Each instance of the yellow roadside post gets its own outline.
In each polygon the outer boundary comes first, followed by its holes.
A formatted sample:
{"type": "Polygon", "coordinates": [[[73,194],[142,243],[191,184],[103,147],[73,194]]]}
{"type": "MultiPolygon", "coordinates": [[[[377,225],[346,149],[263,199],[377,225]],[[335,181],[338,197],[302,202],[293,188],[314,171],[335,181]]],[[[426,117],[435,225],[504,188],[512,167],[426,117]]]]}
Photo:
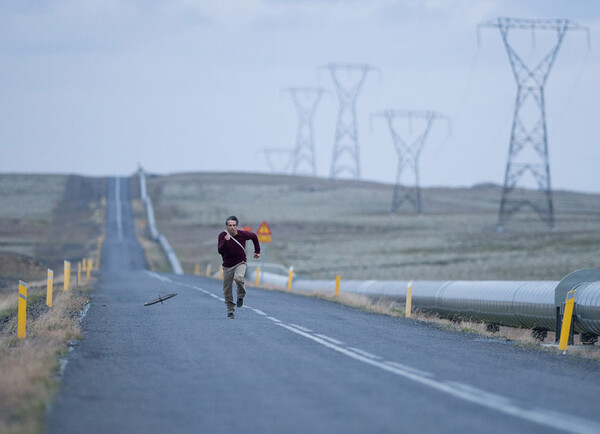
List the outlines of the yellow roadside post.
{"type": "Polygon", "coordinates": [[[260,281],[260,267],[257,267],[256,272],[256,283],[255,281],[256,286],[258,286],[260,281]]]}
{"type": "Polygon", "coordinates": [[[87,260],[88,259],[84,258],[82,260],[82,271],[85,272],[86,272],[87,268],[87,260]]]}
{"type": "Polygon", "coordinates": [[[211,263],[207,264],[206,271],[206,276],[209,277],[210,277],[211,271],[211,264],[209,264],[211,263]]]}
{"type": "Polygon", "coordinates": [[[93,267],[93,261],[92,259],[88,259],[87,269],[86,276],[86,277],[89,282],[90,276],[90,274],[93,267]]]}
{"type": "Polygon", "coordinates": [[[575,294],[575,290],[572,290],[567,293],[566,298],[561,330],[559,346],[559,350],[566,352],[570,331],[572,317],[574,306],[575,294]]]}
{"type": "Polygon", "coordinates": [[[287,289],[288,291],[291,290],[293,279],[293,267],[292,265],[289,269],[288,278],[287,289]]]}
{"type": "Polygon", "coordinates": [[[411,317],[412,303],[412,291],[413,281],[409,281],[408,283],[405,307],[405,315],[406,319],[411,317]]]}
{"type": "Polygon", "coordinates": [[[77,265],[77,286],[81,281],[81,262],[78,262],[77,265]]]}
{"type": "Polygon", "coordinates": [[[218,278],[219,280],[223,280],[223,269],[221,265],[219,268],[218,278]]]}
{"type": "Polygon", "coordinates": [[[48,307],[52,307],[53,297],[53,270],[49,269],[47,271],[47,299],[46,304],[48,307]]]}
{"type": "Polygon", "coordinates": [[[335,292],[335,297],[338,297],[339,295],[340,289],[340,285],[341,275],[337,275],[336,277],[335,292]]]}
{"type": "Polygon", "coordinates": [[[200,275],[200,268],[199,264],[196,264],[195,267],[195,275],[200,275]]]}
{"type": "Polygon", "coordinates": [[[71,266],[70,262],[65,260],[64,263],[64,281],[63,288],[65,292],[69,289],[70,281],[71,270],[71,266]]]}
{"type": "Polygon", "coordinates": [[[19,289],[18,312],[18,339],[26,337],[26,320],[27,298],[27,285],[25,282],[19,281],[19,289]]]}

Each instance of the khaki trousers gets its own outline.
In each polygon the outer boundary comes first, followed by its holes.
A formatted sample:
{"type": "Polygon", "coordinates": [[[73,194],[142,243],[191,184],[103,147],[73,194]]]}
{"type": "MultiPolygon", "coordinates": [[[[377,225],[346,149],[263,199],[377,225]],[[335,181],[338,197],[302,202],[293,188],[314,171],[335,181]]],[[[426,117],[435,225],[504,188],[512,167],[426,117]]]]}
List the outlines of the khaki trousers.
{"type": "Polygon", "coordinates": [[[246,270],[246,262],[242,262],[232,267],[223,267],[223,291],[227,312],[234,312],[236,305],[234,302],[233,293],[233,282],[235,281],[237,288],[237,298],[244,298],[246,293],[244,283],[244,277],[246,270]]]}

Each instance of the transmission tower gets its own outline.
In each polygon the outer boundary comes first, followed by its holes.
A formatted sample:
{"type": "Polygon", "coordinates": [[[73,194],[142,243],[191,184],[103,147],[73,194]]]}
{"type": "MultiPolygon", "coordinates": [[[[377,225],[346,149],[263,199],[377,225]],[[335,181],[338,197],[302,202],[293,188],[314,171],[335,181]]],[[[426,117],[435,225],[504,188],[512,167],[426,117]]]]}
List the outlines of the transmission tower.
{"type": "Polygon", "coordinates": [[[292,158],[292,152],[290,149],[280,148],[265,148],[260,150],[264,154],[266,158],[267,163],[272,173],[287,173],[289,170],[292,158]],[[274,161],[276,155],[277,157],[277,161],[274,161]]]}
{"type": "Polygon", "coordinates": [[[510,217],[525,205],[530,206],[551,229],[555,224],[551,189],[545,107],[544,87],[567,30],[585,30],[589,30],[565,19],[528,19],[498,18],[497,20],[478,25],[480,27],[497,28],[500,32],[517,84],[517,90],[507,163],[498,219],[497,228],[500,233],[510,217]],[[535,31],[550,30],[556,33],[556,42],[537,64],[528,67],[509,42],[509,34],[510,30],[530,30],[535,37],[535,31]],[[532,175],[538,186],[538,200],[534,201],[522,190],[517,189],[517,183],[526,174],[532,175]]]}
{"type": "Polygon", "coordinates": [[[299,119],[296,137],[296,145],[292,157],[291,169],[293,174],[298,174],[303,164],[308,165],[308,170],[316,177],[316,166],[314,144],[314,136],[313,119],[316,108],[325,89],[317,88],[311,88],[293,87],[288,89],[291,94],[299,119]]]}
{"type": "Polygon", "coordinates": [[[448,119],[447,117],[432,111],[385,110],[383,112],[375,114],[374,116],[381,116],[386,119],[398,157],[398,163],[391,212],[396,213],[402,203],[406,200],[412,205],[418,214],[422,214],[422,207],[419,172],[419,159],[426,139],[431,129],[434,120],[441,118],[448,119]],[[414,121],[418,121],[419,125],[422,126],[420,133],[413,135],[412,140],[408,141],[403,139],[398,132],[394,121],[398,118],[407,119],[409,132],[411,134],[414,121]],[[400,183],[404,169],[408,169],[414,177],[414,186],[406,185],[400,183]]]}
{"type": "Polygon", "coordinates": [[[359,148],[356,115],[356,100],[368,73],[373,68],[367,65],[343,64],[329,64],[328,66],[339,100],[339,105],[330,174],[330,178],[335,178],[342,173],[347,172],[352,178],[359,179],[360,175],[359,148]]]}

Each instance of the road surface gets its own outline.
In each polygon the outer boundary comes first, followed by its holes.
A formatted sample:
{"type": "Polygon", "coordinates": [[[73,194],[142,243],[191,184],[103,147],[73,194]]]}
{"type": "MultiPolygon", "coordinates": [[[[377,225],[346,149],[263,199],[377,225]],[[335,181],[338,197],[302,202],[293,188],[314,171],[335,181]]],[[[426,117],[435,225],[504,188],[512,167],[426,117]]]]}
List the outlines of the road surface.
{"type": "Polygon", "coordinates": [[[600,414],[595,406],[600,393],[600,363],[522,347],[502,340],[449,331],[431,324],[369,313],[323,300],[281,292],[249,288],[244,307],[236,311],[236,320],[227,319],[220,281],[200,277],[151,272],[146,269],[143,251],[135,239],[127,180],[109,180],[106,231],[100,274],[87,315],[82,322],[83,338],[68,355],[60,390],[47,415],[47,433],[319,433],[426,432],[497,433],[600,432],[600,414]],[[146,307],[143,302],[172,292],[179,295],[167,301],[146,307]]]}

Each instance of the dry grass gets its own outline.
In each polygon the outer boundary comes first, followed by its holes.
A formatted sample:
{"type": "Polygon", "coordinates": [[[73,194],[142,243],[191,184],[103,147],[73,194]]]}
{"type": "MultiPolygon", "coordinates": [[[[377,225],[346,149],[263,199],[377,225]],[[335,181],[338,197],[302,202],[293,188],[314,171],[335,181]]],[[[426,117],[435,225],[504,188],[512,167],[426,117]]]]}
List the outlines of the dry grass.
{"type": "MultiPolygon", "coordinates": [[[[415,309],[410,315],[413,320],[436,324],[447,330],[468,333],[473,333],[487,338],[503,339],[514,342],[520,345],[555,352],[560,352],[554,343],[555,337],[554,332],[549,331],[543,342],[534,337],[531,330],[527,329],[500,326],[497,331],[489,331],[487,323],[464,320],[453,320],[441,317],[439,315],[415,309]]],[[[260,285],[264,289],[292,293],[298,295],[321,298],[333,302],[339,303],[368,312],[397,317],[405,317],[405,304],[385,297],[371,297],[359,294],[341,292],[337,297],[330,292],[320,291],[305,291],[289,290],[273,285],[260,285]]],[[[600,360],[600,347],[578,344],[568,346],[567,354],[587,359],[600,360]]],[[[248,286],[253,286],[248,281],[248,286]]]]}
{"type": "Polygon", "coordinates": [[[575,269],[600,267],[596,252],[600,239],[600,195],[560,192],[554,194],[556,228],[549,229],[536,216],[526,212],[516,214],[501,235],[495,231],[501,189],[492,187],[452,189],[432,188],[422,190],[424,215],[419,216],[406,206],[396,216],[389,213],[393,191],[393,185],[287,176],[239,174],[200,174],[174,175],[148,178],[148,190],[153,202],[159,230],[167,236],[186,272],[192,273],[196,262],[203,268],[208,264],[215,270],[220,259],[216,251],[216,237],[224,225],[224,218],[231,214],[238,215],[242,224],[256,228],[265,219],[273,230],[273,242],[265,247],[266,261],[294,267],[300,275],[317,279],[329,279],[341,273],[343,279],[420,280],[559,280],[575,269]]]}
{"type": "Polygon", "coordinates": [[[69,175],[27,175],[7,174],[0,177],[0,433],[33,433],[42,431],[44,411],[58,385],[59,356],[67,352],[69,341],[79,337],[78,315],[87,299],[84,294],[91,289],[80,284],[78,300],[73,290],[66,292],[62,290],[63,259],[72,261],[71,287],[75,286],[78,259],[90,258],[99,261],[98,238],[103,231],[105,219],[105,201],[102,196],[105,189],[106,180],[69,175]],[[27,336],[23,339],[17,339],[18,280],[28,281],[27,336]],[[47,268],[54,269],[54,298],[52,309],[45,305],[47,268]]]}
{"type": "MultiPolygon", "coordinates": [[[[375,183],[333,180],[305,177],[233,173],[189,173],[148,177],[148,193],[152,199],[159,230],[167,236],[186,272],[192,273],[196,263],[203,271],[208,263],[216,271],[221,261],[216,249],[217,234],[222,230],[226,216],[236,214],[241,224],[256,228],[264,219],[273,231],[273,243],[263,246],[265,261],[293,267],[300,276],[316,279],[332,279],[339,274],[343,279],[376,280],[559,280],[574,270],[586,268],[600,268],[597,250],[600,243],[600,195],[561,191],[553,192],[556,226],[550,229],[528,210],[516,214],[500,234],[496,230],[501,189],[492,185],[469,188],[430,188],[422,190],[424,215],[417,215],[406,205],[395,216],[389,213],[394,185],[375,183]]],[[[419,312],[415,318],[430,322],[438,322],[444,327],[514,340],[526,345],[539,345],[528,330],[501,327],[498,333],[489,333],[485,324],[464,322],[458,324],[419,312]]],[[[370,311],[402,316],[404,306],[343,293],[337,300],[370,311]]],[[[598,357],[594,346],[569,346],[569,353],[580,352],[587,357],[598,357]]],[[[533,199],[537,192],[525,191],[521,194],[533,199]]],[[[546,343],[555,340],[549,333],[546,343]]]]}
{"type": "Polygon", "coordinates": [[[90,290],[89,286],[80,287],[77,299],[74,290],[54,292],[53,308],[45,307],[45,295],[29,293],[28,301],[27,337],[17,340],[17,311],[10,313],[0,333],[0,414],[0,433],[31,433],[40,432],[43,428],[44,412],[58,385],[59,356],[66,353],[69,341],[80,338],[80,330],[78,326],[78,316],[84,305],[89,300],[86,295],[90,290]]]}
{"type": "MultiPolygon", "coordinates": [[[[0,295],[0,315],[8,315],[17,309],[18,305],[18,284],[11,293],[0,295]]],[[[35,297],[45,296],[47,291],[47,280],[42,280],[44,281],[27,282],[28,290],[28,296],[35,297]]],[[[63,289],[64,276],[59,276],[54,278],[53,283],[53,294],[57,293],[60,288],[61,292],[63,289]]]]}
{"type": "Polygon", "coordinates": [[[0,174],[0,293],[11,292],[19,280],[32,281],[45,279],[47,268],[53,269],[56,276],[62,269],[63,260],[75,261],[81,258],[95,258],[98,236],[103,232],[105,208],[105,202],[102,197],[105,189],[106,180],[69,175],[40,175],[0,174]]]}

